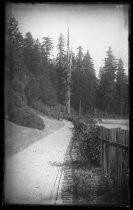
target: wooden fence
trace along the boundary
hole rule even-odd
[[[108,129],[102,126],[99,126],[98,130],[98,134],[101,141],[101,163],[104,173],[110,177],[115,185],[117,185],[120,189],[124,184],[128,184],[129,178],[128,179],[129,165],[129,133],[127,130],[119,129],[121,128]]]

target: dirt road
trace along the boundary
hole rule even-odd
[[[63,163],[65,154],[66,151],[72,136],[72,130],[73,126],[72,123],[64,120],[65,126],[62,128],[34,143],[21,152],[7,159],[5,165],[5,198],[7,203],[28,204],[45,204],[55,203],[56,196],[58,184],[58,179],[60,172],[61,168],[54,165],[53,162],[58,162]]]

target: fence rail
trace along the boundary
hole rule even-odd
[[[99,126],[98,128],[98,132],[99,138],[101,141],[101,163],[104,173],[108,175],[113,181],[117,186],[121,188],[123,185],[128,183],[128,179],[129,163],[129,132],[120,128],[110,129],[108,129],[102,126]]]

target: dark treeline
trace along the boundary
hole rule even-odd
[[[5,35],[6,39],[5,54],[5,114],[11,117],[16,110],[26,106],[31,107],[35,107],[36,104],[51,106],[55,106],[60,105],[65,108],[66,100],[66,89],[67,67],[67,58],[66,41],[62,33],[60,33],[57,46],[55,46],[58,52],[56,58],[51,59],[54,46],[52,39],[44,34],[43,41],[40,43],[38,39],[34,40],[31,33],[29,32],[23,37],[18,28],[18,24],[14,17],[7,15],[6,22],[6,31]],[[122,59],[116,60],[113,54],[111,47],[109,47],[104,63],[103,67],[100,68],[99,74],[99,78],[96,77],[93,61],[88,50],[84,55],[81,45],[77,49],[77,53],[72,52],[72,65],[71,88],[71,107],[77,114],[84,114],[100,112],[105,112],[109,114],[114,114],[122,116],[128,116],[128,79],[124,69]]]

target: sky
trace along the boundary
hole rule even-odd
[[[123,60],[125,71],[128,75],[129,57],[129,49],[128,42],[129,34],[128,11],[128,5],[112,4],[60,4],[45,4],[47,3],[39,4],[19,4],[10,4],[9,7],[12,13],[18,21],[19,30],[24,36],[27,32],[31,32],[34,39],[40,38],[38,39],[42,42],[42,37],[47,36],[51,37],[54,43],[55,48],[53,52],[55,56],[57,52],[56,48],[60,32],[67,38],[67,24],[69,25],[70,39],[70,46],[72,46],[72,49],[76,54],[77,52],[76,48],[81,45],[85,54],[88,49],[90,54],[93,61],[97,76],[98,76],[99,68],[104,65],[103,61],[106,56],[106,52],[109,46],[113,47],[112,48],[113,54],[117,59],[121,58]]]

